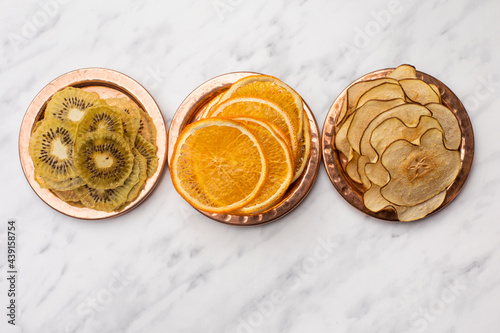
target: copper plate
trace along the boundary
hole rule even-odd
[[[379,212],[373,212],[369,210],[364,206],[362,197],[364,192],[362,186],[352,181],[345,171],[345,159],[343,160],[334,146],[335,130],[335,125],[345,99],[347,91],[354,83],[376,79],[385,77],[392,72],[395,68],[389,68],[380,70],[367,74],[356,80],[346,87],[336,99],[330,108],[325,121],[322,134],[323,154],[324,162],[327,173],[334,186],[344,199],[357,209],[364,213],[373,217],[389,221],[400,222],[395,212],[391,210],[383,210]],[[417,71],[417,78],[429,83],[438,86],[442,99],[442,104],[450,108],[457,118],[462,132],[462,142],[460,147],[461,161],[461,167],[458,176],[448,189],[445,199],[441,206],[431,213],[428,216],[440,210],[450,203],[458,194],[462,188],[467,178],[471,168],[474,152],[474,138],[472,126],[467,113],[463,105],[459,99],[445,84],[433,77],[425,73]]]
[[[21,125],[19,143],[20,160],[25,175],[30,185],[39,197],[50,206],[56,210],[71,217],[90,220],[105,219],[121,215],[138,206],[153,190],[158,183],[166,161],[167,139],[166,126],[161,111],[151,95],[138,82],[123,74],[112,70],[100,68],[89,68],[76,70],[65,74],[55,79],[42,89],[34,99],[28,108]],[[157,142],[159,162],[158,168],[154,175],[148,179],[143,190],[136,199],[119,212],[106,212],[85,208],[75,207],[61,200],[49,190],[40,187],[34,176],[34,166],[28,151],[30,137],[35,123],[42,118],[46,106],[52,95],[68,86],[77,87],[84,90],[98,93],[102,98],[127,97],[148,113],[152,118],[157,130]]]
[[[299,205],[309,192],[313,185],[318,172],[321,157],[320,152],[319,129],[313,114],[307,104],[303,101],[304,110],[309,118],[311,133],[311,153],[309,162],[301,177],[296,180],[290,187],[281,201],[272,208],[260,214],[244,216],[225,214],[216,214],[198,210],[203,214],[218,222],[238,226],[253,226],[268,223],[276,220],[286,215]],[[170,164],[175,143],[184,127],[194,121],[198,120],[201,112],[208,102],[215,97],[228,89],[234,83],[240,79],[252,75],[257,75],[260,73],[246,72],[236,72],[222,75],[214,78],[204,83],[193,91],[182,103],[179,107],[171,122],[169,130],[169,138],[168,159]]]

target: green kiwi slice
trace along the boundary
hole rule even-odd
[[[114,132],[102,131],[89,133],[79,138],[75,145],[74,163],[79,176],[85,181],[88,187],[101,190],[115,188],[123,184],[130,174],[132,170],[134,162],[134,157],[130,147],[126,140],[120,135]]]
[[[137,184],[132,188],[127,197],[127,202],[129,202],[134,201],[142,190],[144,186],[147,179],[147,161],[145,157],[140,154],[138,150],[135,147],[133,150],[135,158],[135,162],[138,164],[139,170],[139,180]]]
[[[156,146],[156,139],[157,133],[156,128],[152,119],[149,115],[148,113],[141,109],[140,112],[141,117],[140,122],[139,134],[147,141]]]
[[[81,120],[87,109],[96,106],[100,104],[100,99],[98,94],[92,92],[88,92],[78,88],[68,87],[54,95],[49,102],[44,113],[44,117],[49,119],[54,118],[71,123],[76,124]]]
[[[35,178],[42,188],[46,188],[54,190],[63,191],[67,191],[75,189],[85,184],[85,182],[78,176],[74,177],[61,181],[54,181],[50,179],[45,178],[41,176],[35,171]]]
[[[86,134],[91,132],[104,131],[114,132],[123,135],[124,131],[122,121],[121,112],[117,109],[113,107],[107,106],[99,106],[88,109],[85,114],[82,118],[78,125],[77,132],[77,137],[80,137]]]
[[[141,113],[140,109],[132,102],[126,98],[111,98],[104,101],[109,105],[114,106],[122,112],[124,135],[129,141],[133,145],[134,141],[135,143],[136,136],[140,129]]]
[[[119,209],[124,208],[129,194],[130,192],[140,180],[139,176],[140,172],[140,162],[136,159],[133,164],[133,168],[123,184],[115,188],[109,189],[97,189],[85,185],[75,190],[75,191],[83,205],[89,208],[109,212]]]
[[[151,177],[156,171],[158,166],[158,158],[156,154],[156,147],[145,139],[142,135],[138,134],[135,143],[135,147],[141,155],[145,157],[147,161],[147,178]]]
[[[75,135],[75,127],[71,124],[65,123],[57,119],[46,119],[37,127],[35,132],[30,136],[29,151],[30,155],[35,167],[35,171],[43,178],[57,182],[63,181],[77,177],[73,159],[73,147]]]
[[[66,202],[79,202],[80,200],[79,196],[78,195],[75,190],[69,190],[65,191],[53,190],[54,194],[62,200]]]

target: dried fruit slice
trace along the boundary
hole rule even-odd
[[[381,187],[375,184],[373,184],[363,195],[363,202],[365,207],[374,212],[378,212],[384,209],[395,206],[394,204],[386,200],[380,193]]]
[[[147,161],[147,177],[151,177],[156,171],[158,167],[158,158],[156,154],[156,147],[145,139],[139,133],[136,138],[135,147],[141,155],[145,157]]]
[[[442,101],[441,94],[439,90],[438,86],[437,86],[433,84],[429,84],[429,85],[439,98],[439,103],[443,102]]]
[[[292,179],[292,183],[296,181],[303,173],[309,161],[311,153],[311,135],[310,128],[309,119],[306,113],[304,113],[303,134],[298,144],[298,151],[295,157],[294,177]],[[287,140],[285,136],[284,138],[285,142]]]
[[[398,219],[403,222],[407,222],[417,220],[422,218],[426,216],[436,210],[444,202],[446,195],[446,191],[442,191],[433,197],[419,204],[412,206],[394,206],[398,216]]]
[[[434,128],[442,131],[442,128],[437,120],[428,116],[421,116],[417,126],[408,126],[398,118],[390,118],[381,123],[372,133],[370,142],[378,157],[381,156],[389,145],[398,140],[405,140],[414,144],[418,144],[421,136],[429,130]],[[381,186],[386,185],[390,180],[389,172],[382,166],[380,159],[379,159],[373,164],[367,164],[365,168],[366,175],[371,182]]]
[[[271,206],[282,197],[290,184],[294,174],[291,153],[286,142],[277,133],[278,129],[273,125],[255,118],[245,117],[233,118],[247,127],[255,136],[260,143],[267,162],[267,176],[261,189],[257,195],[243,207],[234,211],[236,214],[252,214],[266,209]]]
[[[157,131],[152,118],[150,117],[148,113],[141,109],[140,110],[140,125],[138,133],[139,134],[147,141],[151,143],[155,148],[155,152],[156,150],[156,141]]]
[[[354,181],[358,183],[362,183],[358,170],[358,163],[360,155],[356,152],[353,152],[352,157],[352,158],[347,164],[345,168],[346,172],[350,178]]]
[[[369,101],[360,108],[354,113],[353,118],[348,130],[347,138],[350,145],[357,153],[360,153],[360,141],[363,134],[366,128],[372,120],[380,114],[396,106],[404,104],[404,99],[395,99],[393,100],[385,101],[381,101],[377,100]]]
[[[76,137],[78,138],[83,136],[88,133],[100,131],[105,131],[114,132],[120,135],[123,135],[123,127],[121,113],[115,108],[107,106],[99,106],[88,109],[83,116],[78,124]]]
[[[47,119],[55,118],[63,121],[72,123],[76,125],[83,116],[86,110],[100,104],[99,96],[95,93],[91,92],[87,92],[78,88],[68,87],[61,91],[56,93],[51,99],[48,104],[44,114]]]
[[[445,138],[445,145],[448,149],[455,150],[459,148],[462,140],[462,134],[460,126],[458,120],[453,112],[448,108],[441,104],[431,103],[424,106],[431,111],[434,118],[438,120],[443,129],[444,134]]]
[[[46,179],[56,182],[64,181],[76,177],[76,172],[73,160],[73,146],[75,134],[75,128],[72,124],[55,119],[46,119],[30,137],[29,150],[30,155],[35,167],[35,171],[41,176]]]
[[[208,116],[211,112],[213,107],[216,106],[221,99],[222,98],[222,94],[219,94],[207,103],[200,113],[200,119],[208,118]]]
[[[266,75],[253,75],[241,79],[233,84],[229,90],[222,96],[220,103],[232,98],[239,97],[253,97],[266,99],[278,105],[288,116],[292,123],[294,130],[292,134],[296,137],[297,141],[301,139],[304,118],[303,103],[301,97],[290,87],[278,79],[274,77]]]
[[[440,103],[440,96],[425,82],[421,80],[417,79],[404,79],[399,81],[400,84],[409,100],[416,103],[423,105],[430,103]]]
[[[355,110],[359,100],[362,95],[369,90],[384,83],[391,83],[398,84],[398,81],[391,78],[381,78],[373,80],[363,81],[354,84],[349,88],[348,88],[342,109],[336,123],[337,123],[339,128],[343,123],[343,121],[347,119]]]
[[[346,157],[347,161],[351,161],[355,152],[354,151],[350,145],[347,136],[349,128],[353,119],[353,115],[350,115],[344,123],[338,130],[335,137],[335,145],[336,149],[343,153]]]
[[[366,156],[362,155],[361,155],[358,160],[358,165],[357,169],[361,182],[363,185],[365,189],[369,189],[372,185],[371,181],[370,180],[367,176],[366,174],[365,167],[369,162],[369,160]]]
[[[35,178],[42,188],[46,188],[54,190],[67,191],[75,189],[85,184],[85,182],[78,176],[74,177],[61,181],[54,181],[50,179],[44,178],[35,171]]]
[[[135,200],[138,196],[144,187],[145,183],[147,179],[147,161],[145,157],[140,154],[138,150],[134,148],[133,151],[134,152],[135,162],[138,163],[139,171],[138,177],[139,177],[138,183],[132,187],[127,197],[127,202],[130,202]]]
[[[397,106],[382,113],[375,117],[369,124],[364,131],[360,143],[360,149],[361,153],[369,158],[371,163],[378,161],[378,156],[370,142],[373,131],[382,123],[388,119],[393,118],[397,118],[402,121],[405,125],[413,127],[417,126],[422,116],[432,116],[431,112],[423,106],[416,104],[402,104],[404,105]]]
[[[232,120],[211,118],[198,121],[187,126],[180,135],[175,145],[170,166],[170,172],[174,186],[184,199],[196,208],[210,212],[227,212],[241,208],[253,199],[259,192],[267,176],[267,163],[261,145],[255,136],[242,124]]]
[[[90,188],[99,189],[108,189],[115,188],[123,184],[130,174],[132,170],[134,162],[134,156],[126,140],[117,133],[104,131],[89,133],[79,138],[75,145],[74,163],[79,175],[86,183]]]
[[[293,155],[295,158],[298,147],[298,137],[294,134],[296,130],[293,124],[293,121],[289,115],[275,103],[261,98],[245,97],[236,97],[225,101],[218,104],[209,115],[211,117],[232,117],[247,116],[265,120],[278,127],[288,138],[289,147],[292,149]]]
[[[100,189],[92,188],[87,185],[85,185],[75,190],[83,205],[89,208],[109,212],[123,207],[123,205],[127,200],[128,195],[133,187],[139,182],[139,163],[136,159],[130,174],[126,179],[123,184],[115,188],[107,189]]]
[[[132,146],[135,141],[136,136],[139,131],[141,123],[141,114],[140,110],[135,103],[131,102],[128,98],[122,97],[124,98],[114,98],[106,99],[105,101],[107,104],[115,107],[122,112],[122,118],[124,135]]]
[[[416,79],[416,70],[414,66],[408,65],[404,64],[406,65],[401,65],[396,68],[392,73],[388,75],[388,78],[392,78],[397,80],[408,79]]]
[[[422,136],[419,145],[414,145],[407,141],[403,140],[399,140],[391,144],[385,151],[381,159],[383,165],[389,172],[391,176],[390,182],[381,189],[381,194],[389,201],[402,206],[411,206],[426,201],[452,184],[458,174],[461,162],[459,152],[447,150],[444,146],[442,132],[436,129],[431,129]]]
[[[52,190],[57,197],[66,202],[78,202],[81,200],[80,199],[75,190],[59,191],[61,190]]]
[[[367,91],[361,96],[356,105],[356,109],[360,108],[367,102],[373,100],[384,100],[403,99],[405,98],[405,94],[403,90],[399,84],[388,83],[384,83],[377,86]]]

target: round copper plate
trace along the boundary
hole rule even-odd
[[[151,95],[138,82],[123,74],[112,70],[100,68],[89,68],[76,70],[65,74],[55,79],[42,89],[34,99],[28,108],[21,125],[19,144],[20,161],[25,175],[30,185],[39,197],[50,206],[56,210],[71,217],[90,220],[105,219],[121,215],[138,206],[153,190],[159,181],[166,161],[167,139],[166,126],[161,111]],[[33,162],[30,157],[28,149],[30,137],[35,123],[42,118],[47,103],[53,94],[69,86],[80,88],[84,90],[98,93],[101,98],[127,97],[148,113],[152,118],[157,130],[157,141],[159,164],[158,168],[154,175],[148,179],[143,190],[137,198],[122,210],[117,212],[106,212],[73,206],[61,200],[49,190],[41,187],[35,179]]]
[[[400,222],[395,212],[391,210],[383,210],[379,212],[373,212],[369,210],[364,206],[362,197],[364,192],[362,185],[352,181],[345,171],[346,161],[345,157],[336,150],[334,145],[335,131],[335,125],[345,99],[348,88],[355,83],[362,81],[366,81],[385,77],[392,72],[395,68],[389,68],[372,72],[361,77],[353,82],[341,92],[332,105],[326,117],[322,133],[323,157],[326,170],[329,177],[334,186],[344,199],[357,209],[364,213],[373,217],[389,221]],[[459,99],[445,84],[433,77],[425,73],[417,71],[417,78],[429,83],[438,86],[442,99],[442,104],[450,108],[457,118],[462,132],[462,142],[460,147],[461,161],[461,167],[458,176],[448,189],[444,202],[428,216],[435,213],[443,208],[451,202],[458,194],[462,188],[467,178],[471,168],[474,152],[474,138],[472,126],[467,113],[463,105]]]
[[[299,205],[309,192],[313,185],[318,172],[321,156],[320,152],[319,129],[313,114],[307,104],[303,100],[303,106],[309,120],[311,132],[311,153],[309,162],[301,177],[296,180],[290,187],[280,202],[270,209],[260,214],[244,216],[227,214],[216,214],[198,210],[203,214],[218,222],[238,226],[253,226],[268,223],[276,220],[286,215]],[[184,127],[194,121],[198,120],[201,113],[208,102],[215,97],[228,89],[234,83],[240,79],[252,75],[256,75],[260,73],[246,72],[235,72],[216,77],[204,83],[193,91],[182,103],[175,114],[170,125],[169,132],[169,136],[168,159],[170,164],[175,143]]]

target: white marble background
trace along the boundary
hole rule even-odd
[[[500,2],[494,0],[406,1],[232,0],[134,1],[56,0],[14,1],[0,0],[0,185],[0,270],[1,332],[330,332],[451,332],[500,332],[500,178],[498,170],[500,163],[500,64]],[[168,123],[184,98],[199,84],[217,75],[245,69],[275,75],[294,87],[306,99],[322,128],[326,112],[338,93],[354,79],[369,71],[409,63],[445,82],[463,101],[475,126],[476,152],[472,173],[460,196],[443,211],[419,223],[393,224],[375,220],[355,210],[335,191],[322,166],[314,188],[304,202],[288,217],[264,227],[242,229],[215,223],[193,210],[173,189],[168,172],[153,195],[136,210],[110,221],[90,222],[71,219],[51,209],[36,196],[25,179],[18,159],[18,132],[24,112],[32,99],[49,81],[66,72],[83,67],[109,67],[134,77],[154,95]],[[16,327],[6,326],[6,219],[16,218],[18,229],[18,311]]]

